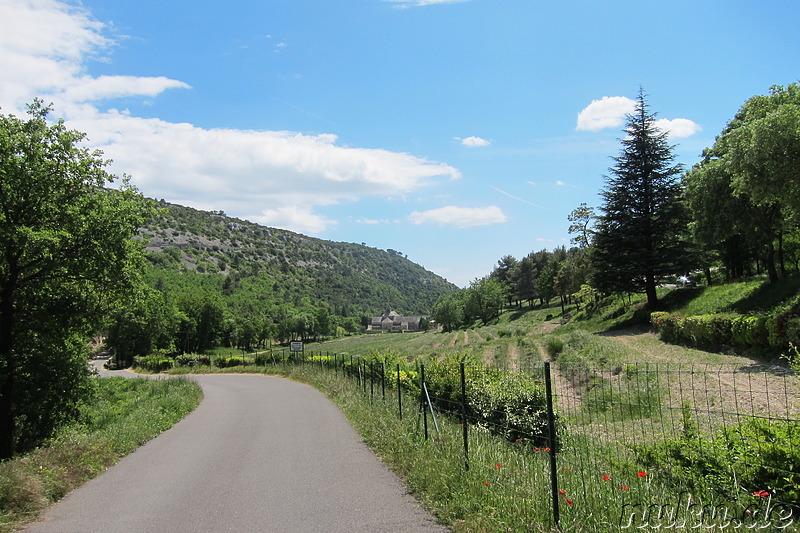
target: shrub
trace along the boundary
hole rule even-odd
[[[560,354],[564,351],[564,342],[562,338],[556,337],[551,337],[547,342],[546,346],[546,350],[550,357],[554,359]]]
[[[736,500],[744,495],[748,497],[759,491],[768,491],[775,501],[794,503],[800,501],[800,449],[795,444],[800,436],[800,421],[751,419],[736,425],[723,428],[710,437],[700,435],[696,430],[688,406],[684,406],[684,432],[679,438],[658,444],[636,446],[635,450],[640,459],[660,468],[665,478],[674,486],[700,491],[710,487],[722,497]]]
[[[176,366],[185,366],[192,367],[199,364],[199,357],[195,354],[183,354],[176,357],[175,360]]]
[[[548,433],[546,399],[543,385],[538,381],[524,374],[506,372],[496,368],[484,366],[463,353],[455,357],[450,357],[441,362],[432,361],[425,365],[426,385],[433,405],[438,410],[461,415],[462,403],[459,359],[465,361],[465,379],[467,415],[476,426],[488,432],[500,435],[511,441],[522,440],[544,445],[548,444]]]
[[[134,358],[133,366],[149,372],[161,372],[173,368],[174,364],[174,360],[158,355],[148,355],[150,356]]]
[[[731,343],[736,346],[768,346],[768,339],[767,318],[754,316],[737,316],[731,319]]]

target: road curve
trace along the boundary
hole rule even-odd
[[[30,525],[27,532],[87,533],[180,532],[414,532],[443,531],[409,494],[395,475],[367,448],[338,409],[313,387],[275,377],[256,375],[196,375],[206,395],[198,408],[186,418],[50,508],[37,523]]]

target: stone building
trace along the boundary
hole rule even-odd
[[[419,331],[420,327],[420,322],[423,317],[419,316],[402,316],[397,313],[387,306],[383,316],[372,317],[371,322],[367,329],[374,331],[380,330],[389,331]]]

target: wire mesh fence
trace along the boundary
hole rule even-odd
[[[305,355],[293,361],[318,365],[350,376],[365,395],[394,403],[398,417],[418,417],[417,429],[427,438],[440,438],[444,421],[455,425],[463,438],[463,468],[471,469],[473,434],[492,435],[507,442],[526,466],[525,478],[513,481],[536,496],[527,500],[529,505],[548,505],[552,524],[563,522],[565,509],[573,523],[594,521],[612,530],[629,528],[744,529],[796,530],[800,499],[800,378],[789,369],[764,365],[738,366],[683,364],[632,364],[607,367],[552,363],[531,365],[522,373],[489,367],[437,362],[410,365],[322,353]],[[605,517],[597,517],[599,510],[607,511]]]
[[[409,361],[318,352],[275,351],[252,359],[255,364],[270,366],[313,365],[349,378],[357,390],[398,419],[413,419],[421,441],[449,439],[462,449],[458,453],[442,454],[443,460],[457,461],[475,484],[485,488],[501,483],[514,487],[505,497],[507,506],[516,508],[523,525],[547,515],[548,527],[561,524],[565,529],[581,524],[584,530],[676,529],[797,531],[800,515],[800,376],[787,368],[767,365],[658,364],[642,363],[606,366],[549,362],[530,363],[521,372],[449,360]],[[488,438],[505,444],[502,453],[485,445]]]

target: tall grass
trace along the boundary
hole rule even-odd
[[[0,463],[0,533],[11,532],[22,523],[35,519],[38,513],[73,489],[100,473],[137,447],[173,425],[196,407],[202,398],[202,391],[195,382],[184,379],[157,380],[111,378],[95,380],[96,394],[93,401],[82,408],[83,422],[66,429],[49,444],[26,455]]]
[[[400,419],[396,397],[365,394],[349,379],[308,365],[289,372],[289,377],[310,383],[328,395],[342,410],[370,447],[405,480],[415,496],[445,524],[456,532],[553,531],[554,520],[549,449],[521,443],[511,443],[470,427],[467,456],[463,444],[463,426],[441,414],[437,418],[438,431],[430,427],[430,440],[424,439],[416,398],[404,397],[405,415]],[[558,486],[555,494],[559,509],[560,530],[575,532],[616,532],[626,528],[675,527],[675,522],[685,524],[687,529],[717,527],[746,515],[741,502],[721,501],[712,490],[679,494],[667,473],[659,470],[650,471],[640,464],[633,450],[597,436],[598,427],[576,426],[564,434],[563,446],[556,457]],[[647,378],[630,372],[631,388],[649,390],[655,386]],[[750,510],[763,512],[765,503],[751,496],[744,504],[752,503]],[[767,526],[756,513],[752,521],[741,526]]]

